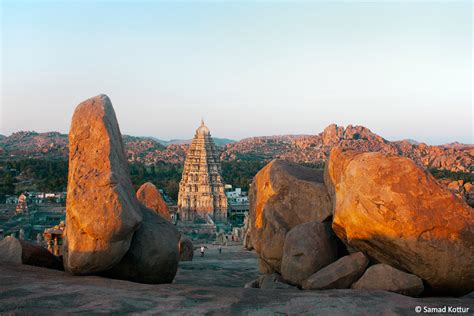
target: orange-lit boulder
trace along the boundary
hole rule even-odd
[[[281,262],[286,233],[294,227],[300,224],[313,221],[321,222],[330,216],[331,208],[331,203],[325,186],[323,182],[323,172],[280,160],[273,160],[257,173],[252,182],[249,193],[250,205],[250,219],[251,243],[260,258],[260,271],[266,273],[281,272]]]
[[[66,270],[75,274],[91,274],[109,269],[119,262],[129,249],[133,234],[138,228],[142,219],[139,207],[131,181],[120,130],[110,99],[104,95],[99,95],[83,102],[77,106],[73,116],[69,134],[69,167],[66,209],[66,231],[64,261],[64,266]]]
[[[136,194],[137,198],[142,204],[156,212],[164,218],[169,221],[171,221],[171,218],[168,206],[167,205],[156,186],[150,182],[146,182],[139,188]]]
[[[458,294],[467,293],[474,290],[474,210],[463,201],[443,187],[427,172],[420,168],[412,161],[406,158],[384,155],[380,153],[363,153],[351,151],[344,152],[338,147],[331,151],[330,158],[326,166],[325,180],[334,201],[333,229],[339,238],[352,247],[358,249],[377,261],[407,271],[420,277],[436,292]]]

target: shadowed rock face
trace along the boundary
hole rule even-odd
[[[194,247],[193,243],[190,239],[183,236],[181,236],[181,238],[179,242],[179,261],[192,261],[194,256]]]
[[[171,222],[171,218],[168,207],[155,185],[150,182],[148,182],[141,185],[136,194],[139,201],[148,208],[153,210],[167,220]]]
[[[357,282],[352,285],[353,289],[384,290],[393,292],[409,296],[416,296],[422,293],[424,289],[422,280],[417,276],[400,271],[386,264],[378,264],[368,268],[364,274]]]
[[[323,172],[280,160],[274,160],[266,166],[254,177],[249,194],[250,202],[250,217],[251,243],[260,257],[261,271],[265,273],[280,272],[281,261],[286,233],[292,228],[300,224],[313,221],[321,222],[330,216],[331,206],[329,197],[323,181]]]
[[[361,252],[358,252],[341,258],[320,270],[318,271],[303,282],[302,287],[304,289],[314,290],[337,289],[345,289],[350,287],[363,273],[369,262],[368,258]]]
[[[22,248],[19,240],[11,236],[7,236],[2,240],[0,240],[0,263],[15,264],[22,264]]]
[[[177,271],[179,256],[178,244],[180,235],[175,226],[152,210],[140,205],[143,218],[143,222],[141,226],[134,234],[131,244],[130,249],[119,263],[110,270],[104,273],[105,276],[120,279],[129,280],[135,282],[154,284],[161,283],[172,283]]]
[[[0,264],[22,264],[48,268],[50,269],[63,270],[62,262],[59,257],[56,257],[44,248],[36,244],[22,240],[19,240],[11,236],[7,236],[6,238],[0,241]]]
[[[69,136],[70,151],[66,211],[66,230],[64,264],[66,270],[75,274],[91,274],[109,269],[120,261],[128,250],[134,232],[139,226],[141,219],[139,207],[130,178],[119,126],[110,99],[104,95],[99,95],[83,102],[77,106],[72,119]]]
[[[22,256],[21,254],[23,264],[30,265],[52,269],[60,270],[64,270],[63,263],[60,257],[55,256],[46,249],[36,244],[27,241],[19,240],[22,248]]]
[[[308,222],[299,225],[290,230],[287,234],[285,240],[281,268],[281,274],[286,281],[292,284],[301,285],[303,281],[317,271],[331,263],[337,259],[337,248],[336,237],[332,231],[330,223]]]
[[[358,249],[377,261],[412,273],[425,280],[432,290],[439,293],[462,294],[474,290],[474,210],[459,198],[440,185],[433,177],[406,158],[385,155],[378,153],[362,153],[351,151],[343,152],[340,148],[332,149],[330,158],[326,167],[325,180],[334,201],[334,211],[333,228],[338,237],[350,246]]]

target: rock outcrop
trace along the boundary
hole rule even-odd
[[[189,238],[182,236],[181,237],[179,243],[179,261],[191,261],[193,260],[194,252],[194,247],[193,243]]]
[[[138,228],[142,220],[139,205],[130,178],[119,126],[110,99],[103,94],[85,101],[78,105],[74,113],[69,134],[69,142],[70,148],[66,211],[66,230],[64,264],[66,270],[75,274],[90,274],[110,269],[119,262],[129,249],[133,234]]]
[[[274,160],[261,169],[254,178],[249,192],[250,206],[250,217],[251,243],[259,256],[261,272],[268,273],[281,271],[281,261],[286,233],[294,227],[300,224],[313,221],[322,222],[331,215],[331,203],[325,186],[323,182],[323,172],[280,160]]]
[[[14,314],[50,314],[53,307],[54,313],[62,315],[99,313],[120,315],[124,314],[197,315],[195,314],[218,315],[361,315],[415,315],[414,306],[440,307],[451,306],[458,308],[458,315],[469,315],[474,305],[473,294],[462,298],[444,297],[435,297],[413,298],[385,291],[332,290],[320,291],[276,290],[260,290],[252,288],[230,287],[211,285],[204,285],[190,283],[185,285],[174,284],[155,286],[102,278],[94,276],[74,277],[64,272],[23,265],[0,265],[0,312],[7,315]],[[200,279],[199,275],[193,277]]]
[[[105,276],[113,278],[128,280],[135,282],[151,284],[166,283],[171,283],[175,277],[178,267],[179,255],[178,244],[180,235],[175,226],[152,210],[140,204],[143,221],[141,227],[134,233],[130,249],[119,263],[108,271],[104,273]]]
[[[357,281],[364,272],[369,262],[368,258],[361,252],[357,252],[339,259],[333,263],[318,271],[307,279],[302,284],[302,288],[309,290],[343,289],[347,289],[356,281]]]
[[[312,275],[317,271],[331,263],[337,259],[337,248],[336,237],[332,231],[330,223],[308,222],[299,225],[293,228],[287,233],[284,244],[282,261],[281,266],[281,274],[286,281],[292,284],[300,286],[303,281]]]
[[[50,269],[63,270],[62,261],[47,250],[40,246],[27,241],[17,239],[11,236],[7,236],[2,240],[0,240],[0,263],[17,264],[22,264],[48,268]]]
[[[422,280],[415,275],[403,272],[385,264],[376,264],[376,265],[369,267],[362,277],[352,285],[352,289],[383,290],[393,292],[409,296],[418,296],[423,292],[424,288]]]
[[[458,180],[454,181],[451,179],[442,178],[444,179],[438,179],[438,183],[439,182],[444,185],[452,192],[456,195],[465,200],[469,206],[474,207],[474,187],[473,183],[469,182],[466,182],[466,183],[462,180]]]
[[[8,236],[1,240],[0,241],[0,263],[17,264],[22,264],[22,250],[21,245],[19,240],[12,236]]]
[[[389,156],[378,153],[362,153],[334,148],[326,168],[325,180],[334,201],[333,231],[348,245],[358,249],[377,261],[414,274],[426,281],[432,291],[439,293],[459,294],[468,293],[474,289],[474,211],[462,200],[443,187],[428,173],[420,168],[412,161],[403,157]]]
[[[294,289],[295,287],[288,284],[284,282],[283,278],[278,274],[276,273],[271,273],[273,274],[268,274],[264,275],[259,278],[259,288],[262,289]]]
[[[64,270],[63,263],[61,259],[51,253],[46,249],[36,244],[26,241],[20,240],[22,250],[22,254],[21,256],[23,264],[30,265],[52,269],[59,270]]]
[[[248,282],[244,285],[244,288],[260,288],[260,277],[258,278]]]
[[[145,182],[147,183],[142,184],[138,190],[136,194],[139,201],[145,206],[153,210],[167,220],[171,222],[171,218],[168,206],[161,195],[159,191],[154,184],[150,182]]]

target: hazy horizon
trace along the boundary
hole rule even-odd
[[[239,141],[247,138],[258,137],[286,136],[290,135],[292,136],[315,135],[322,133],[324,129],[320,131],[312,134],[303,133],[293,134],[277,134],[259,135],[255,135],[247,137],[241,138],[236,138],[220,137],[218,134],[217,136],[212,133],[212,130],[210,130],[212,138],[223,139],[234,141]],[[159,136],[151,135],[136,135],[125,133],[122,130],[122,135],[144,138],[153,138],[159,141],[167,142],[178,141],[191,141],[194,136],[194,134],[186,138],[164,138]],[[9,134],[4,134],[0,133],[0,135],[6,136],[10,136],[17,132],[31,132],[40,133],[57,132],[61,134],[67,135],[69,131],[47,130],[42,131],[34,130],[16,130],[18,131],[13,131]],[[411,138],[397,139],[388,139],[385,137],[372,130],[370,130],[374,133],[381,136],[389,141],[401,141],[403,140],[416,141],[420,143],[425,143],[429,145],[443,145],[457,142],[461,143],[463,142],[455,141],[445,143],[433,144],[420,141],[416,139]],[[344,125],[335,124],[342,127]],[[462,143],[464,144],[471,144],[471,143]],[[346,125],[343,127],[348,127]],[[370,129],[369,127],[365,126],[366,127]],[[354,124],[351,125],[355,126]]]
[[[412,139],[430,144],[443,144],[455,141],[472,144],[474,135],[472,97],[472,1],[420,2],[345,2],[206,2],[165,2],[117,3],[93,1],[71,2],[34,2],[2,1],[1,5],[1,80],[0,135],[23,130],[67,132],[75,106],[87,98],[103,93],[111,97],[123,134],[154,137],[164,140],[192,138],[203,116],[213,136],[238,140],[246,137],[291,134],[318,134],[329,124],[362,125],[388,140]]]

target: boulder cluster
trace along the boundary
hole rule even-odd
[[[106,95],[100,95],[85,101],[78,105],[74,113],[69,134],[70,151],[66,209],[66,226],[64,246],[64,267],[66,271],[79,275],[100,274],[108,277],[144,283],[168,283],[172,281],[177,271],[179,256],[178,243],[181,235],[170,221],[169,212],[159,192],[153,184],[147,182],[135,193],[131,180],[120,130],[111,101]]]
[[[438,181],[445,185],[450,191],[454,193],[458,196],[463,199],[472,207],[474,207],[474,184],[470,182],[465,182],[462,180],[455,180],[443,178],[444,179],[439,179]]]
[[[409,159],[380,153],[345,150],[337,147],[332,150],[324,171],[304,167],[280,160],[273,160],[254,177],[249,194],[250,202],[250,221],[247,233],[249,241],[246,247],[255,249],[259,258],[259,269],[265,275],[249,283],[245,287],[268,288],[270,283],[275,288],[298,288],[308,290],[341,289],[374,289],[385,290],[411,296],[428,295],[461,295],[474,291],[474,210],[464,201],[435,180],[432,176]]]
[[[152,284],[172,282],[177,272],[179,260],[186,261],[192,260],[194,247],[191,240],[183,237],[171,222],[169,209],[158,189],[151,183],[144,183],[135,194],[131,179],[119,125],[110,99],[105,95],[99,95],[80,103],[76,108],[73,116],[69,134],[69,167],[66,208],[66,224],[62,260],[40,246],[10,237],[0,241],[0,262],[12,264],[26,264],[67,271],[76,275],[100,275],[112,278]]]

